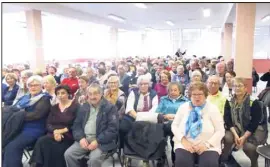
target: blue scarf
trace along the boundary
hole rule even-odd
[[[202,114],[201,112],[205,105],[204,103],[202,106],[194,106],[191,101],[190,103],[192,110],[190,112],[188,119],[186,123],[185,135],[186,137],[189,133],[193,140],[194,139],[202,132]]]
[[[16,104],[13,105],[15,106],[19,109],[24,109],[28,107],[32,106],[37,102],[44,96],[51,97],[48,93],[40,92],[40,93],[32,97],[31,96],[30,94],[27,94],[21,97]]]

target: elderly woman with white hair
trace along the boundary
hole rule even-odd
[[[2,147],[4,151],[3,158],[3,167],[17,167],[22,166],[22,157],[24,148],[28,146],[33,144],[38,138],[45,134],[46,130],[45,125],[47,116],[50,110],[51,105],[50,102],[50,94],[42,92],[43,78],[39,76],[31,76],[27,81],[27,86],[29,90],[29,94],[22,96],[12,107],[16,110],[20,110],[15,113],[22,113],[19,119],[21,120],[15,120],[8,126],[13,128],[6,130],[14,131],[14,127],[19,126],[16,132],[13,132],[14,137],[4,143]]]
[[[125,112],[125,107],[126,97],[124,92],[119,88],[121,84],[120,83],[120,78],[116,75],[110,75],[107,82],[107,89],[104,90],[104,98],[110,102],[114,105],[116,105],[118,109],[119,117],[121,119]]]
[[[145,112],[151,112],[155,113],[156,109],[158,105],[158,97],[156,92],[150,88],[151,84],[151,81],[149,77],[145,75],[143,75],[139,77],[137,81],[138,89],[134,88],[130,93],[127,100],[126,114],[130,115],[131,116],[135,119],[137,119],[145,114]]]
[[[190,83],[186,86],[185,91],[185,96],[188,97],[188,93],[189,85],[193,82],[202,82],[202,73],[198,70],[194,70],[191,75]]]

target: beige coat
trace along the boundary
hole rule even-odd
[[[186,137],[189,142],[196,144],[203,142],[207,142],[212,146],[209,150],[213,151],[217,151],[220,155],[221,153],[221,141],[225,134],[224,123],[223,119],[220,113],[218,108],[214,105],[206,101],[206,105],[202,111],[202,133],[199,135],[194,139],[191,138],[189,134]],[[173,139],[175,144],[174,148],[176,149],[180,148],[184,149],[183,144],[182,146],[181,140],[185,135],[185,129],[186,125],[185,125],[189,115],[191,108],[189,104],[189,102],[187,102],[179,107],[173,122],[172,125],[172,131],[174,135]]]

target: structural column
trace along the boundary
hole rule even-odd
[[[176,51],[180,48],[181,43],[181,39],[179,38],[181,38],[181,34],[179,29],[176,29],[171,31],[171,35],[172,47],[173,45],[172,50],[173,54],[177,52]]]
[[[149,31],[144,31],[146,32],[142,32],[141,35],[141,50],[140,54],[142,57],[146,57],[147,56],[146,49],[146,44],[147,32]]]
[[[220,46],[221,46],[220,49],[220,55],[223,56],[224,56],[224,32],[221,32],[221,39],[220,43],[221,41]]]
[[[111,27],[110,31],[111,47],[112,51],[111,49],[112,52],[111,56],[114,58],[119,58],[118,51],[118,29],[113,27]]]
[[[236,73],[238,77],[242,77],[247,79],[248,81],[247,86],[248,84],[248,92],[251,93],[252,91],[252,75],[253,59],[254,37],[255,22],[256,10],[256,3],[237,3],[236,6],[236,31],[235,52],[235,66],[234,68]]]
[[[232,55],[232,38],[233,28],[233,24],[231,23],[225,23],[224,28],[224,35],[223,40],[224,38],[223,45],[224,43],[223,50],[223,54],[225,61],[226,62],[231,59]]]
[[[34,70],[38,70],[37,69],[44,71],[45,69],[45,64],[43,48],[42,35],[42,26],[41,11],[35,10],[30,10],[25,12],[26,16],[27,32],[29,41],[30,51],[30,58],[31,56],[30,64],[30,68]]]

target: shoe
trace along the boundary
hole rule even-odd
[[[149,162],[150,161],[143,161],[143,167],[150,167]]]

